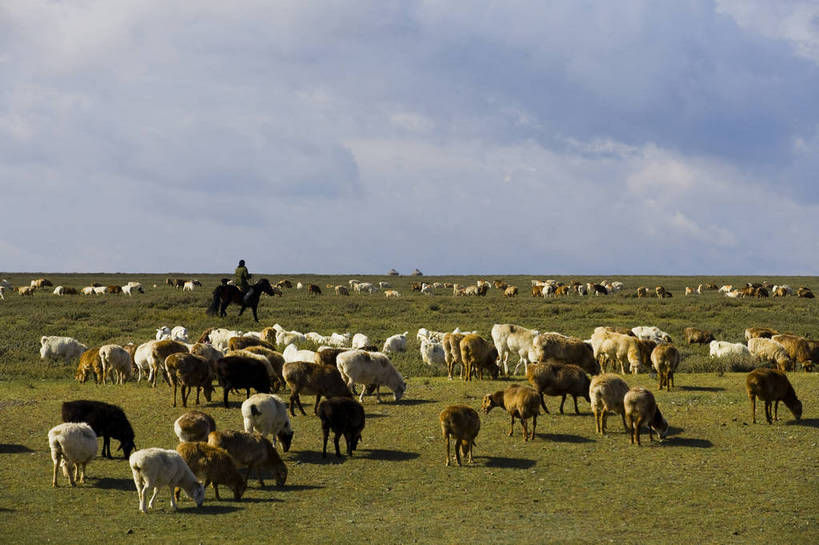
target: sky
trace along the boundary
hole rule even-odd
[[[227,272],[243,257],[252,273],[385,274],[391,267],[407,274],[417,267],[426,274],[687,274],[819,275],[819,2],[802,0],[577,1],[383,0],[333,1],[3,0],[0,13],[0,270],[23,272]]]

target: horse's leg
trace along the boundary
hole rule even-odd
[[[256,305],[252,305],[251,307],[254,319],[254,321],[258,322],[257,311],[257,303]]]

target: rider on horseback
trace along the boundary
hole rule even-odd
[[[245,261],[241,259],[238,266],[235,270],[234,277],[234,283],[244,294],[243,298],[246,303],[249,299],[251,285],[248,280],[252,277],[245,265]]]

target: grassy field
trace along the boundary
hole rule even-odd
[[[288,290],[283,298],[262,298],[259,325],[230,307],[226,320],[205,316],[204,309],[217,276],[199,276],[205,288],[186,294],[164,286],[164,275],[45,275],[54,282],[81,288],[93,281],[118,285],[134,279],[147,285],[141,296],[57,297],[42,291],[30,299],[8,293],[0,308],[0,531],[8,542],[94,542],[114,536],[137,543],[186,543],[251,542],[268,536],[277,542],[461,543],[482,540],[497,543],[581,543],[605,541],[635,543],[817,543],[819,374],[794,373],[789,376],[806,410],[798,424],[783,406],[776,424],[751,424],[743,373],[725,372],[707,358],[707,347],[683,346],[683,368],[674,391],[655,393],[672,429],[665,442],[631,446],[616,417],[609,418],[609,436],[597,437],[587,402],[580,400],[581,415],[558,415],[554,398],[548,401],[552,414],[539,418],[537,440],[524,444],[518,427],[513,438],[506,437],[508,418],[498,409],[484,416],[472,467],[446,467],[437,415],[447,404],[466,403],[477,408],[483,395],[521,379],[452,383],[421,363],[414,334],[417,327],[477,329],[486,336],[493,323],[508,322],[587,337],[596,325],[656,325],[679,340],[684,326],[710,328],[720,340],[741,341],[746,326],[762,325],[814,337],[819,336],[819,318],[815,301],[796,299],[729,300],[712,292],[697,298],[681,296],[683,287],[705,281],[741,284],[752,278],[617,277],[628,286],[623,295],[593,298],[535,299],[525,295],[509,301],[492,289],[487,298],[409,295],[409,278],[359,277],[368,280],[390,280],[405,297],[388,301],[382,296],[310,297],[302,291]],[[389,334],[410,331],[410,351],[392,358],[410,384],[400,403],[365,400],[367,423],[360,448],[350,460],[321,459],[321,432],[317,419],[310,414],[292,419],[296,434],[291,451],[283,456],[291,472],[283,489],[253,481],[242,501],[215,501],[210,489],[200,510],[185,499],[176,515],[168,510],[168,491],[161,491],[153,514],[141,515],[127,461],[97,458],[88,468],[89,482],[76,488],[51,489],[46,430],[59,422],[59,406],[63,400],[89,398],[121,404],[135,429],[137,447],[175,447],[172,423],[184,410],[171,408],[169,389],[132,383],[119,387],[75,384],[72,369],[38,360],[39,336],[46,334],[70,335],[90,344],[149,340],[158,326],[184,324],[194,335],[215,324],[249,331],[276,323],[305,332],[362,331],[381,343]],[[241,427],[238,396],[229,410],[214,402],[204,406],[222,429]],[[631,298],[637,285],[668,287],[676,297],[664,300]],[[323,286],[351,277],[288,276]],[[816,278],[767,278],[773,282],[816,287]],[[630,385],[657,386],[647,375],[626,378]],[[2,275],[16,286],[40,275]],[[504,277],[528,293],[529,277]],[[468,283],[475,278],[445,279]]]

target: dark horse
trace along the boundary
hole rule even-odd
[[[223,284],[216,287],[213,292],[213,300],[207,311],[208,314],[214,314],[218,311],[220,317],[226,316],[226,308],[231,302],[240,305],[239,316],[248,306],[252,309],[254,320],[258,322],[257,311],[258,302],[262,292],[271,296],[274,295],[273,289],[268,280],[263,278],[259,280],[256,284],[250,286],[247,292],[243,293],[239,288],[233,285]]]

